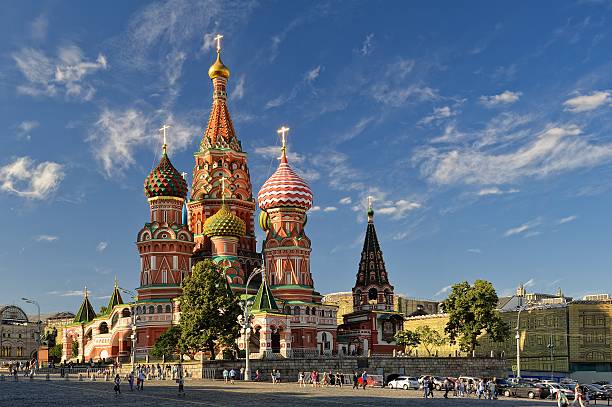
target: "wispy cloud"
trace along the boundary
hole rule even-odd
[[[436,296],[436,297],[451,291],[453,286],[449,285],[442,288],[433,295]]]
[[[339,200],[339,203],[343,205],[348,205],[352,203],[352,198],[350,197],[344,197]]]
[[[310,208],[309,212],[317,212],[321,210],[321,207],[316,205]]]
[[[469,253],[476,254],[482,254],[482,250],[477,248],[472,248],[465,250]]]
[[[523,286],[527,288],[528,287],[533,287],[535,285],[536,281],[534,278],[530,278],[527,282],[523,283]]]
[[[478,191],[477,194],[479,196],[500,195],[508,194],[512,194],[520,192],[520,190],[518,189],[513,188],[509,189],[502,189],[498,187],[492,187],[490,188],[484,188]]]
[[[48,20],[45,15],[40,15],[32,21],[29,25],[30,36],[33,40],[40,41],[44,40],[47,35],[48,24]]]
[[[399,219],[405,217],[409,212],[422,207],[420,203],[409,200],[401,199],[394,202],[390,202],[384,206],[376,210],[376,213],[383,215],[388,215],[395,219]]]
[[[323,209],[324,212],[334,212],[338,210],[338,208],[333,206],[328,206]]]
[[[350,129],[336,137],[332,140],[336,143],[339,143],[351,140],[359,135],[375,120],[375,116],[367,116],[358,120]]]
[[[392,237],[393,240],[403,240],[409,236],[409,233],[405,231],[403,232],[399,232],[394,234]]]
[[[236,82],[236,84],[234,85],[230,94],[230,98],[235,100],[239,100],[243,98],[244,97],[245,89],[245,75],[241,75]]]
[[[254,153],[268,159],[279,159],[281,155],[281,146],[272,145],[270,146],[262,146],[254,148]],[[289,149],[286,154],[289,161],[293,163],[298,163],[303,161],[304,157],[299,154],[294,152]]]
[[[317,79],[324,68],[322,65],[319,65],[306,72],[305,76],[304,74],[304,79],[306,83],[311,83],[315,81]]]
[[[47,293],[50,295],[55,295],[63,297],[80,297],[84,295],[84,291],[80,290],[71,290],[67,291],[51,291]]]
[[[46,161],[35,165],[34,160],[27,156],[17,158],[12,162],[4,166],[0,167],[0,190],[11,193],[23,198],[40,200],[48,198],[58,187],[65,175],[63,165],[53,162]]]
[[[364,56],[370,55],[374,48],[374,40],[375,34],[371,33],[367,35],[359,49],[359,53],[363,56]]]
[[[566,224],[567,223],[572,222],[578,219],[578,216],[576,215],[572,215],[570,216],[564,217],[557,220],[556,223],[560,225],[562,224]]]
[[[16,128],[17,128],[17,137],[20,139],[30,140],[31,136],[31,132],[38,127],[39,127],[39,123],[36,121],[31,120],[33,121],[24,121],[18,124]]]
[[[53,242],[59,239],[59,237],[55,235],[49,235],[43,234],[35,237],[35,240],[38,242]]]
[[[101,252],[105,251],[108,246],[108,242],[104,241],[102,241],[98,243],[96,247],[96,251]]]
[[[514,92],[506,90],[500,94],[488,96],[481,96],[480,100],[482,104],[488,107],[494,107],[500,105],[506,105],[511,104],[517,102],[522,94],[521,92]]]
[[[431,147],[420,150],[413,156],[413,161],[421,164],[421,172],[429,181],[438,184],[472,184],[495,185],[513,183],[528,177],[544,177],[581,168],[588,168],[612,161],[612,144],[594,144],[584,137],[578,137],[583,133],[577,125],[564,125],[546,128],[526,144],[505,153],[498,153],[493,149],[486,149],[479,146],[469,146],[448,151]]]
[[[565,110],[576,113],[594,110],[602,106],[612,104],[612,96],[610,91],[596,91],[588,95],[580,95],[569,99],[564,102]]]
[[[538,217],[538,219],[533,220],[516,227],[508,229],[504,234],[505,237],[508,237],[518,235],[524,235],[526,238],[528,233],[533,233],[533,229],[541,225],[541,221]],[[529,236],[534,236],[533,234]]]
[[[423,125],[424,124],[428,124],[432,122],[448,118],[456,115],[456,112],[452,110],[450,106],[442,106],[444,107],[435,108],[433,113],[421,119],[417,124]]]
[[[42,51],[29,48],[25,48],[13,54],[13,58],[18,68],[28,82],[16,88],[19,93],[32,96],[54,96],[62,94],[68,99],[74,99],[88,101],[92,99],[96,90],[90,82],[85,79],[98,70],[105,70],[108,66],[106,57],[100,53],[95,60],[87,60],[84,56],[82,51],[78,46],[60,47],[56,58],[49,58]]]

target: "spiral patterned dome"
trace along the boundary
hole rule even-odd
[[[306,210],[311,209],[313,202],[313,195],[311,190],[307,183],[293,171],[289,165],[284,154],[279,165],[275,172],[263,185],[258,194],[258,202],[261,209],[266,210],[270,208],[281,207],[297,207]]]
[[[219,210],[212,216],[207,219],[204,224],[203,232],[207,237],[224,236],[233,236],[239,238],[245,236],[246,232],[246,226],[244,221],[237,216],[233,214],[224,203]]]
[[[151,172],[144,182],[144,191],[147,198],[151,198],[163,196],[169,196],[182,198],[186,197],[188,188],[186,180],[183,177],[174,167],[170,161],[166,153],[164,152],[159,163]]]

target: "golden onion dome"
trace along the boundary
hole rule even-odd
[[[219,210],[212,216],[207,219],[204,224],[203,232],[207,237],[224,236],[231,236],[239,238],[245,236],[246,232],[246,226],[244,221],[232,213],[224,203]]]
[[[230,70],[222,62],[220,57],[220,53],[218,51],[216,60],[213,64],[209,69],[208,74],[211,79],[217,78],[218,77],[222,77],[226,79],[230,78]]]

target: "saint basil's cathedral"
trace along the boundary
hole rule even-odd
[[[278,168],[263,185],[255,202],[245,153],[236,134],[227,104],[227,86],[231,71],[221,62],[219,45],[216,60],[208,71],[213,87],[213,98],[210,116],[195,158],[190,196],[185,174],[180,174],[170,161],[164,136],[161,160],[144,181],[144,192],[150,206],[150,219],[138,233],[136,245],[140,256],[140,285],[132,303],[124,303],[117,281],[104,315],[96,315],[86,290],[83,301],[74,321],[63,329],[63,359],[96,360],[111,358],[128,361],[132,352],[132,334],[135,329],[135,354],[138,359],[145,357],[160,335],[180,319],[179,297],[182,292],[182,283],[196,262],[211,258],[224,272],[233,291],[252,300],[252,330],[247,345],[245,337],[238,339],[239,349],[249,346],[251,358],[278,357],[312,357],[340,351],[376,349],[376,344],[384,339],[387,344],[392,344],[392,336],[400,326],[391,309],[393,288],[389,283],[373,226],[371,205],[368,214],[369,223],[354,293],[354,311],[340,328],[343,338],[338,338],[337,306],[322,303],[322,296],[315,290],[310,268],[311,243],[306,233],[307,212],[313,205],[313,194],[306,182],[293,170],[288,161],[284,139],[287,128],[279,129],[283,140]],[[261,210],[258,223],[265,233],[261,254],[257,251],[254,216],[257,204]],[[382,351],[390,351],[391,347],[378,347]],[[252,285],[246,286],[249,277],[253,277]]]

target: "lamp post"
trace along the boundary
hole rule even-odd
[[[518,311],[517,317],[516,332],[516,364],[517,362],[516,368],[517,366],[516,373],[516,378],[519,379],[521,378],[520,352],[520,316],[521,312],[525,307],[524,305],[520,305]]]
[[[40,368],[39,367],[39,361],[40,339],[40,308],[39,303],[35,300],[26,298],[22,298],[23,301],[30,304],[34,304],[37,308],[38,317],[37,321],[36,338],[36,343],[37,347],[36,352],[36,369]]]
[[[132,316],[132,327],[131,325],[132,331],[130,338],[132,343],[131,350],[131,355],[132,375],[135,375],[135,358],[136,338],[137,321],[136,308],[136,300],[137,294],[130,290],[125,289],[120,287],[118,287],[121,291],[129,295],[132,299],[134,301],[131,314]]]
[[[247,300],[248,294],[248,288],[251,281],[253,277],[259,274],[262,274],[262,278],[266,278],[265,275],[265,269],[263,265],[262,267],[253,269],[246,282],[245,289],[245,297],[243,302],[244,308],[244,313],[242,321],[244,336],[245,334],[245,367],[244,380],[249,381],[251,376],[250,367],[250,344],[251,322],[250,308],[252,305],[252,301]]]
[[[547,344],[547,348],[550,350],[551,364],[551,380],[554,380],[554,346],[555,348],[554,341],[554,336],[552,333],[550,339],[548,346]]]

